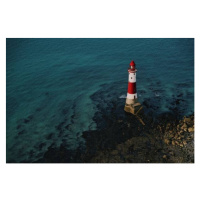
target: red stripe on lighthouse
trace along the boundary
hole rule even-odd
[[[128,93],[131,94],[135,94],[136,92],[136,82],[133,83],[129,82],[128,85]]]

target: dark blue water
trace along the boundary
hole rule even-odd
[[[178,108],[180,116],[188,115],[194,112],[194,39],[7,39],[6,44],[6,54],[7,116],[7,162],[20,162],[26,160],[32,162],[42,157],[44,153],[52,143],[58,146],[64,142],[69,149],[76,149],[85,142],[82,136],[82,131],[95,130],[97,127],[94,117],[101,108],[113,101],[118,102],[123,111],[127,89],[128,74],[127,69],[131,60],[135,60],[137,71],[137,90],[139,101],[153,112],[157,114],[165,112],[171,112],[174,108]],[[153,108],[148,104],[154,104]]]

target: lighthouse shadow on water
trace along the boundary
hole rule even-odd
[[[190,38],[175,39],[171,38],[147,39],[130,38],[124,39],[66,39],[10,39],[6,39],[6,155],[6,163],[13,163],[194,163],[194,39]],[[137,74],[137,89],[136,86],[136,72]]]

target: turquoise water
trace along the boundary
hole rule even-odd
[[[99,112],[103,108],[109,105],[113,101],[119,105],[118,111],[119,115],[124,113],[123,108],[126,96],[128,80],[128,74],[127,69],[131,60],[135,60],[137,71],[137,90],[139,101],[146,106],[146,112],[151,111],[151,113],[158,114],[165,112],[172,112],[174,108],[179,110],[179,117],[190,114],[194,112],[194,39],[7,39],[6,42],[6,96],[7,100],[6,111],[7,130],[6,137],[7,149],[6,154],[7,158],[7,162],[21,162],[25,161],[32,162],[42,157],[44,153],[51,144],[57,146],[64,144],[72,150],[84,145],[85,141],[82,137],[82,131],[97,130],[98,122],[93,118],[103,114]]]

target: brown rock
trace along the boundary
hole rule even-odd
[[[183,133],[181,129],[180,131],[177,132],[178,135],[181,135]]]
[[[169,130],[170,126],[171,126],[169,122],[166,126],[166,129]]]
[[[187,143],[184,139],[183,144],[184,145],[188,144]]]
[[[164,143],[168,145],[169,145],[170,141],[169,139],[164,139]]]
[[[184,135],[184,133],[181,129],[180,134],[180,135]]]
[[[181,147],[183,147],[183,144],[180,144]]]
[[[179,142],[177,141],[175,141],[175,144],[179,145]]]
[[[175,141],[173,139],[172,141],[172,145],[175,145]]]
[[[184,123],[181,128],[182,130],[187,129],[187,125],[188,124]]]
[[[168,157],[165,155],[163,155],[163,158],[166,159]]]
[[[189,118],[184,118],[183,122],[184,121],[186,123],[190,123],[191,121],[191,119]]]
[[[193,127],[189,127],[191,128],[188,128],[189,133],[190,132],[194,132],[194,128]]]

